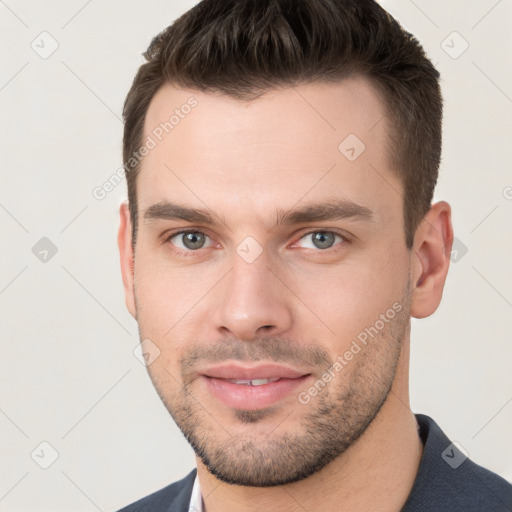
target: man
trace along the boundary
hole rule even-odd
[[[416,40],[372,0],[205,0],[194,7],[152,41],[125,102],[124,158],[130,201],[120,209],[119,247],[127,307],[138,323],[150,377],[162,401],[196,452],[197,469],[181,480],[123,509],[127,511],[374,511],[512,511],[512,485],[472,462],[450,442],[431,418],[410,412],[408,390],[410,319],[433,315],[441,300],[453,238],[450,207],[446,202],[431,203],[440,160],[442,104],[437,72]]]

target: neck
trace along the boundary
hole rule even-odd
[[[380,512],[395,512],[400,510],[406,501],[414,482],[423,450],[423,446],[417,431],[417,423],[409,407],[408,384],[408,370],[409,350],[408,343],[404,343],[396,376],[388,398],[373,421],[361,437],[342,454],[320,471],[301,481],[282,486],[259,488],[229,485],[221,482],[208,472],[207,468],[197,459],[198,476],[206,512],[254,512],[262,510],[272,510],[282,512],[302,512],[306,510],[339,510],[345,512],[376,510],[376,502]]]

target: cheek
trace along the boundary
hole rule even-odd
[[[169,307],[176,299],[177,291],[181,285],[171,278],[170,273],[165,271],[160,261],[153,256],[153,250],[145,250],[139,243],[135,260],[134,286],[137,309],[137,320],[142,337],[159,340],[174,323],[174,309]]]
[[[330,332],[340,350],[348,344],[363,330],[372,325],[396,303],[401,303],[407,281],[407,258],[396,248],[379,250],[373,249],[370,257],[360,257],[357,262],[349,259],[336,267],[322,268],[316,269],[314,273],[297,272],[292,279],[296,282],[296,294],[311,312],[300,316],[299,320],[302,324],[298,327],[305,332],[311,331],[313,325],[323,324],[325,334]]]
[[[137,307],[137,318],[141,335],[153,339],[166,347],[171,339],[173,345],[180,339],[187,339],[198,334],[190,331],[191,326],[198,325],[197,318],[209,290],[213,289],[221,274],[221,269],[208,265],[200,265],[180,266],[172,265],[160,254],[154,255],[149,251],[145,254],[141,251],[136,259],[135,270],[135,292]]]
[[[188,298],[195,295],[201,288],[201,282],[204,276],[199,275],[195,266],[189,267],[172,265],[166,257],[164,251],[160,248],[155,251],[141,251],[136,259],[135,268],[135,282],[137,294],[140,300],[140,304],[146,308],[156,311],[169,309],[168,313],[174,314]]]

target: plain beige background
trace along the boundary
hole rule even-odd
[[[0,68],[1,150],[0,225],[1,236],[0,289],[1,344],[0,373],[0,511],[112,511],[185,475],[194,465],[193,453],[160,402],[139,359],[137,325],[125,309],[116,244],[117,210],[126,193],[124,181],[99,201],[92,193],[121,167],[122,104],[145,49],[154,35],[196,2],[189,0],[40,1],[0,0],[2,64]],[[436,197],[452,203],[457,243],[441,307],[432,318],[413,322],[412,341],[411,390],[413,411],[431,414],[451,438],[459,442],[476,461],[512,480],[512,343],[512,273],[510,268],[512,211],[512,75],[510,66],[512,1],[382,0],[382,4],[421,41],[441,73],[446,106],[443,162]]]

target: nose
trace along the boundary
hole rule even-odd
[[[232,269],[226,277],[221,290],[216,313],[217,329],[223,336],[229,335],[241,340],[249,340],[264,336],[279,335],[289,330],[292,324],[291,305],[286,295],[286,289],[269,267],[266,258],[262,255],[254,262],[248,263],[236,255]]]

